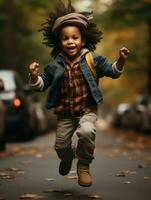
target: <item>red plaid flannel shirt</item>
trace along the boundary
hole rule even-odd
[[[64,77],[61,86],[61,96],[59,104],[54,108],[54,112],[58,114],[61,113],[67,113],[71,115],[76,115],[91,112],[91,107],[87,106],[88,98],[90,93],[88,85],[84,77],[80,68],[80,62],[81,56],[87,51],[82,51],[84,52],[81,52],[80,56],[72,62],[70,61],[65,57],[64,56],[66,65],[65,68]]]

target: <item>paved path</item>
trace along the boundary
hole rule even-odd
[[[91,187],[87,188],[80,187],[77,183],[76,174],[76,159],[73,163],[72,171],[69,176],[63,177],[58,174],[58,169],[59,161],[53,149],[54,139],[55,138],[53,133],[48,134],[38,138],[31,142],[18,144],[11,144],[7,145],[7,152],[9,152],[8,156],[0,159],[0,199],[12,200],[16,200],[27,197],[27,193],[31,200],[32,199],[56,200],[60,199],[83,200],[93,199],[114,200],[151,200],[151,137],[146,138],[141,136],[140,137],[130,134],[126,135],[126,133],[121,131],[117,133],[113,133],[113,131],[105,130],[100,130],[100,120],[98,123],[98,129],[96,143],[96,149],[95,153],[96,157],[91,167],[93,178],[93,184]],[[76,138],[75,136],[74,143],[76,143]]]

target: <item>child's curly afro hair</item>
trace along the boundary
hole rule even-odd
[[[51,31],[53,26],[56,19],[67,14],[71,13],[76,12],[75,8],[72,5],[70,0],[68,0],[68,4],[67,8],[61,0],[58,0],[55,6],[53,11],[49,13],[49,17],[46,21],[46,22],[42,24],[42,28],[38,31],[42,31],[44,36],[43,43],[44,44],[47,46],[52,48],[51,55],[55,58],[61,51],[61,49],[59,39],[59,31],[57,32],[53,32]],[[84,47],[90,49],[88,50],[93,51],[96,49],[96,45],[102,38],[102,33],[97,27],[95,23],[90,19],[89,19],[91,15],[92,17],[92,12],[80,12],[80,14],[82,14],[88,18],[89,20],[89,24],[88,24],[87,28],[85,28],[79,27],[80,30],[83,38],[85,42],[85,46]]]

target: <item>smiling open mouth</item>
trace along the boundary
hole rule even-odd
[[[76,47],[68,47],[66,48],[70,51],[71,49],[71,51],[76,49]]]

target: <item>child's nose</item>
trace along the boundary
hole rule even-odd
[[[68,42],[68,44],[73,43],[73,39],[69,39]]]

